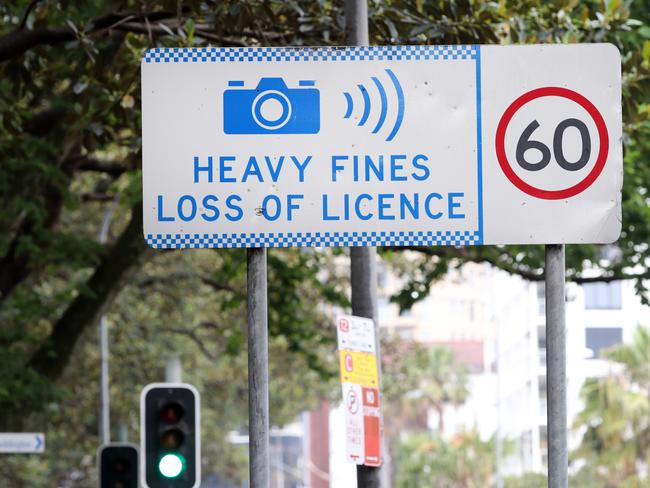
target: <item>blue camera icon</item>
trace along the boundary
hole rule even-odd
[[[314,88],[315,82],[310,80],[301,80],[298,88],[288,88],[283,78],[261,78],[255,89],[244,89],[244,82],[237,80],[228,82],[229,89],[225,90],[223,96],[223,110],[224,130],[225,134],[314,134],[320,131],[320,93],[318,89]]]

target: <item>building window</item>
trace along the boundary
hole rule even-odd
[[[537,328],[537,345],[538,349],[546,349],[546,326],[544,325],[538,325]]]
[[[618,328],[585,328],[586,344],[587,348],[593,351],[593,358],[597,358],[600,357],[601,350],[605,349],[618,344],[622,343],[622,328],[618,327]]]
[[[547,394],[547,385],[546,376],[538,376],[538,392],[540,399],[546,400]]]
[[[414,330],[415,328],[411,326],[406,326],[408,327],[401,326],[403,327],[397,327],[396,329],[398,334],[401,339],[406,340],[412,340],[414,337]]]
[[[406,309],[400,310],[400,314],[399,312],[400,317],[412,317],[413,315],[413,313],[412,308],[410,308]]]
[[[545,284],[543,281],[537,283],[537,295],[538,313],[542,316],[545,312]]]
[[[622,298],[621,281],[615,281],[610,283],[591,283],[583,285],[585,296],[585,309],[622,309]]]

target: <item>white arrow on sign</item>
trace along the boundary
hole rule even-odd
[[[0,433],[0,453],[43,453],[45,448],[45,437],[43,433]]]

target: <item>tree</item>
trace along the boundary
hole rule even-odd
[[[183,365],[183,379],[197,386],[202,395],[203,471],[241,484],[247,477],[247,454],[245,448],[238,449],[228,442],[228,433],[243,430],[247,424],[247,359],[246,354],[245,271],[236,275],[227,269],[240,269],[239,261],[245,260],[245,252],[221,253],[208,250],[189,253],[166,253],[145,262],[139,273],[135,274],[116,299],[107,316],[111,345],[110,390],[112,437],[115,441],[119,424],[128,427],[131,442],[137,440],[139,433],[139,392],[146,383],[163,380],[163,361],[170,355],[178,355]],[[293,420],[298,413],[316,406],[324,398],[333,398],[340,389],[336,374],[338,363],[334,353],[334,330],[328,317],[313,307],[314,301],[322,299],[321,284],[303,281],[304,269],[326,270],[327,266],[310,266],[301,260],[321,259],[319,252],[298,253],[278,251],[270,255],[271,274],[277,286],[269,291],[271,300],[276,306],[271,315],[270,362],[270,417],[273,425],[282,425]],[[0,485],[19,488],[57,486],[96,487],[94,453],[99,443],[98,434],[99,356],[97,327],[84,331],[66,369],[53,392],[54,398],[46,398],[43,412],[29,414],[20,408],[24,403],[13,404],[2,414],[21,415],[25,429],[46,432],[47,452],[36,457],[2,455],[0,466]],[[290,276],[275,265],[277,259],[300,275]],[[9,389],[8,398],[16,398]]]
[[[616,346],[604,353],[604,357],[615,362],[608,377],[588,379],[583,386],[581,394],[584,404],[584,410],[576,417],[575,426],[582,435],[580,446],[572,454],[572,460],[580,465],[584,464],[582,470],[584,476],[590,476],[602,483],[604,487],[637,486],[648,484],[647,471],[650,458],[650,359],[650,330],[639,327],[635,333],[633,342],[628,345]]]
[[[444,420],[445,410],[448,406],[461,406],[467,399],[469,392],[467,385],[467,371],[463,364],[458,361],[453,351],[445,347],[433,347],[424,353],[424,360],[421,364],[420,376],[415,389],[406,401],[412,404],[416,412],[425,412],[430,408],[434,409],[438,417],[438,431],[441,435],[445,435],[445,424]]]
[[[391,463],[392,477],[399,477],[402,470],[400,459],[404,456],[402,441],[405,435],[417,435],[428,432],[427,420],[429,411],[434,408],[438,415],[438,430],[435,434],[442,439],[444,434],[444,409],[451,405],[457,406],[465,402],[468,395],[466,371],[464,365],[458,361],[451,350],[445,347],[429,347],[416,343],[395,339],[382,342],[382,374],[383,410],[385,420],[384,432],[391,459],[398,459],[398,464]]]
[[[487,441],[482,441],[477,433],[469,431],[456,434],[449,440],[445,440],[438,434],[425,434],[413,435],[400,445],[397,458],[398,467],[396,487],[464,488],[480,488],[489,486],[492,481],[495,450],[493,440]]]
[[[3,171],[0,175],[0,237],[0,316],[5,324],[29,307],[35,321],[46,320],[38,335],[29,334],[28,361],[20,363],[33,379],[20,381],[56,380],[67,363],[76,341],[118,291],[128,272],[146,255],[140,236],[131,231],[139,226],[138,212],[140,187],[139,64],[142,50],[153,45],[201,46],[209,43],[226,46],[343,44],[343,13],[340,3],[299,1],[190,2],[179,8],[176,2],[147,3],[131,0],[117,6],[96,0],[71,8],[64,1],[22,1],[0,6],[0,56]],[[643,197],[647,192],[648,168],[641,163],[647,157],[647,87],[648,49],[641,51],[642,25],[630,18],[629,10],[624,3],[612,2],[602,10],[598,3],[530,2],[501,3],[373,1],[369,9],[372,43],[384,44],[613,41],[624,51],[626,140],[628,144],[624,197],[625,231],[619,245],[620,259],[603,261],[595,245],[568,248],[568,278],[587,282],[581,271],[596,265],[602,270],[599,279],[638,278],[640,291],[646,272],[648,210]],[[542,248],[513,246],[469,248],[414,248],[421,256],[403,292],[394,297],[403,308],[425,295],[431,283],[449,268],[470,261],[488,262],[531,279],[541,279]],[[122,229],[104,248],[96,242],[102,211],[116,199],[121,202],[116,229]],[[132,250],[118,268],[112,267],[124,247]],[[8,339],[18,332],[6,325],[2,333]]]

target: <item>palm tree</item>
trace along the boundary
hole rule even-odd
[[[412,401],[417,412],[426,414],[429,408],[433,408],[438,416],[438,431],[442,436],[445,430],[444,413],[445,409],[448,405],[457,406],[462,405],[467,399],[469,393],[467,385],[467,371],[465,367],[456,357],[453,351],[446,347],[435,346],[431,348],[427,353],[423,370]]]
[[[638,486],[640,472],[647,470],[650,452],[650,330],[640,327],[635,331],[633,343],[615,347],[605,352],[604,357],[615,362],[608,377],[588,379],[582,389],[581,395],[585,405],[583,410],[576,418],[575,427],[584,433],[579,447],[572,455],[573,459],[585,462],[585,467],[611,487],[628,486]]]

